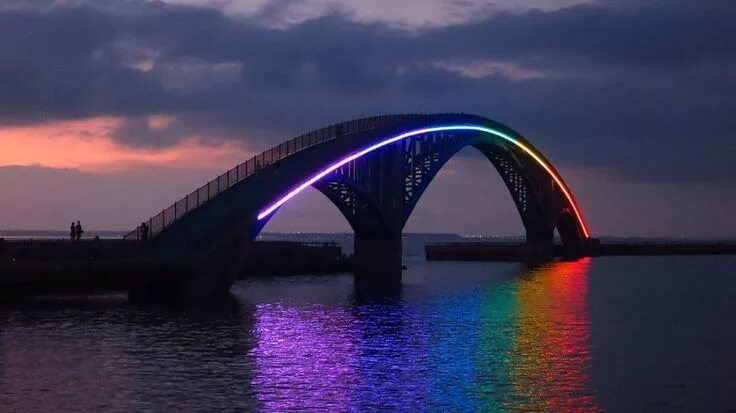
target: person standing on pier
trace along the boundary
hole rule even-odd
[[[76,228],[74,223],[72,220],[70,228],[70,240],[74,241],[76,238]]]
[[[148,225],[144,222],[143,222],[140,227],[140,238],[143,242],[144,241],[148,240],[149,229]]]
[[[82,233],[84,232],[82,228],[81,223],[80,221],[77,221],[75,228],[76,235],[76,239],[78,242],[81,238]]]

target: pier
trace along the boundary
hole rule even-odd
[[[9,240],[0,238],[0,300],[40,294],[73,294],[128,293],[154,281],[176,277],[192,269],[185,266],[177,267],[140,260],[146,246],[144,242],[118,239],[87,239],[76,241],[57,239],[19,239]],[[349,270],[349,261],[343,254],[339,244],[332,242],[312,243],[285,241],[254,241],[245,256],[243,268],[239,271],[237,278],[284,275],[333,273]]]

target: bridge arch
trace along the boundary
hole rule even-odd
[[[317,188],[331,200],[345,216],[358,237],[375,231],[376,235],[399,234],[421,196],[437,173],[458,151],[467,146],[474,146],[495,166],[512,195],[525,227],[529,242],[536,245],[550,247],[554,229],[558,229],[567,250],[573,254],[580,249],[583,240],[589,237],[589,232],[571,192],[551,164],[529,143],[506,127],[494,127],[479,123],[430,126],[407,131],[394,136],[382,137],[368,146],[331,162],[262,209],[256,217],[260,220],[267,219],[281,206],[310,186]],[[388,172],[375,179],[368,174],[371,164],[389,165]],[[386,188],[403,196],[402,200],[385,192]]]
[[[510,192],[522,219],[530,248],[542,255],[551,255],[555,227],[571,255],[580,255],[580,248],[589,237],[589,231],[574,197],[562,178],[552,165],[536,148],[513,129],[484,117],[467,114],[435,114],[431,115],[395,115],[358,119],[329,126],[287,141],[237,166],[186,197],[149,221],[153,236],[148,252],[153,259],[168,259],[236,255],[257,235],[274,212],[311,185],[326,195],[341,211],[356,232],[356,257],[360,251],[372,251],[365,256],[385,256],[397,253],[400,264],[401,230],[422,194],[442,166],[463,147],[472,146],[479,150],[498,171]],[[133,238],[141,236],[139,227],[128,235]],[[373,251],[382,248],[390,249],[382,252]]]

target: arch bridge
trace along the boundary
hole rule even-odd
[[[549,161],[529,142],[513,129],[487,118],[468,114],[410,114],[369,117],[336,124],[304,134],[272,148],[235,167],[198,189],[147,221],[151,237],[145,249],[145,260],[165,266],[174,263],[186,263],[198,273],[207,273],[210,280],[215,277],[228,287],[242,263],[242,258],[249,245],[277,210],[309,186],[316,188],[335,204],[354,230],[356,267],[363,269],[373,277],[393,273],[387,269],[401,268],[401,234],[404,226],[424,191],[443,165],[464,147],[471,146],[480,151],[499,173],[511,195],[524,225],[528,247],[539,257],[552,257],[554,233],[558,229],[567,257],[583,256],[590,234],[576,201],[562,178]],[[140,239],[141,227],[126,235],[126,239]],[[458,208],[466,207],[458,201]]]

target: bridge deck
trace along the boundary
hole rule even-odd
[[[149,237],[154,236],[190,212],[198,208],[224,191],[263,168],[273,163],[309,148],[342,137],[374,129],[378,127],[422,116],[418,114],[403,114],[401,115],[384,115],[358,119],[342,123],[335,124],[306,133],[271,148],[232,168],[200,187],[151,218],[146,223],[149,229]],[[141,239],[141,225],[123,237],[127,240],[136,240]]]

